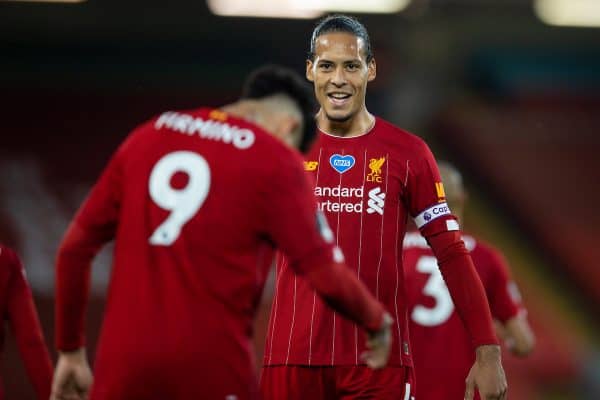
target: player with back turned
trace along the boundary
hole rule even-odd
[[[257,399],[258,393],[251,341],[252,322],[276,247],[291,257],[294,272],[303,275],[325,302],[366,329],[369,339],[366,357],[372,367],[382,367],[388,358],[391,318],[343,263],[343,257],[322,214],[318,210],[298,153],[290,147],[306,146],[314,129],[312,94],[305,81],[291,71],[278,67],[265,67],[250,77],[241,100],[223,107],[164,113],[139,127],[119,147],[75,217],[64,238],[57,256],[56,340],[60,354],[53,385],[53,399],[84,399],[92,382],[85,354],[83,328],[91,260],[104,243],[115,238],[114,262],[103,325],[98,345],[91,396],[92,400],[210,399],[233,400]]]
[[[360,356],[364,350],[362,333],[356,326],[325,307],[305,280],[293,273],[287,260],[278,263],[274,300],[267,334],[260,390],[266,399],[410,399],[414,394],[414,387],[401,252],[407,217],[412,217],[440,260],[440,266],[459,313],[470,335],[476,360],[469,375],[467,397],[471,396],[476,385],[485,399],[505,399],[506,383],[500,360],[500,352],[483,288],[462,241],[458,223],[447,207],[437,166],[429,149],[421,139],[369,113],[365,105],[367,83],[376,77],[376,66],[366,28],[355,19],[344,15],[334,15],[321,20],[313,31],[305,75],[313,83],[316,97],[321,107],[317,115],[318,137],[305,162],[305,167],[315,182],[314,191],[336,237],[337,244],[345,253],[346,261],[357,276],[385,306],[395,320],[392,331],[394,338],[389,367],[375,371],[366,368]]]
[[[38,399],[48,400],[52,377],[52,363],[46,345],[33,299],[31,290],[27,281],[24,268],[17,254],[10,248],[0,244],[0,312],[2,316],[2,322],[7,321],[15,338],[25,367]],[[0,329],[0,351],[4,342],[4,329]],[[4,399],[4,390],[0,379],[0,400]]]
[[[405,236],[403,257],[405,267],[410,336],[414,355],[414,364],[417,382],[416,398],[420,400],[460,399],[464,392],[464,380],[474,360],[469,336],[455,311],[454,305],[438,268],[437,262],[425,240],[418,232],[410,232]],[[463,234],[463,239],[485,288],[491,311],[502,339],[512,353],[518,356],[526,356],[534,347],[534,336],[527,321],[525,309],[515,282],[511,279],[508,265],[499,251],[470,235]],[[462,221],[463,211],[466,200],[466,192],[463,186],[461,174],[448,162],[439,162],[440,173],[445,186],[446,199],[454,214]]]

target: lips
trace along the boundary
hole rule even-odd
[[[348,103],[351,97],[351,94],[343,92],[331,92],[327,94],[327,96],[330,102],[335,106],[342,106]]]

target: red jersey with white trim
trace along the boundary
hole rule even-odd
[[[50,356],[43,335],[31,291],[26,278],[24,268],[17,254],[6,246],[0,245],[0,313],[3,322],[7,320],[15,337],[23,362],[38,399],[49,399],[53,371]],[[4,329],[0,329],[0,351],[4,342]],[[4,398],[2,383],[0,379],[0,400]]]
[[[475,360],[475,355],[469,335],[458,315],[438,267],[437,261],[423,236],[415,232],[407,233],[404,242],[404,257],[409,315],[410,337],[415,358],[414,365],[418,384],[415,398],[421,400],[460,399],[464,397],[466,377]],[[501,322],[505,322],[524,310],[516,284],[511,280],[508,266],[501,254],[490,246],[467,235],[462,235],[465,246],[469,251],[476,269],[485,289],[492,316]]]
[[[316,203],[299,154],[256,126],[217,110],[202,109],[193,111],[165,113],[136,129],[118,149],[74,219],[63,241],[57,259],[57,347],[63,351],[83,346],[83,326],[90,262],[102,244],[115,237],[114,262],[102,330],[97,351],[92,399],[186,399],[190,398],[241,399],[254,398],[258,393],[252,342],[252,323],[276,246],[291,258],[296,272],[307,272],[317,266],[331,265],[341,256],[323,219],[319,220]]]
[[[449,212],[436,163],[427,145],[419,138],[394,126],[386,121],[376,117],[374,128],[360,136],[345,138],[320,132],[305,162],[305,168],[315,183],[314,191],[321,209],[326,215],[348,265],[394,317],[393,342],[390,365],[411,365],[402,261],[402,242],[406,229],[407,217],[412,216],[426,236],[449,230],[459,230],[456,220]],[[267,335],[264,358],[264,365],[361,365],[360,354],[366,350],[364,334],[352,323],[325,307],[304,279],[297,277],[289,270],[287,260],[281,257],[277,264],[276,287]]]

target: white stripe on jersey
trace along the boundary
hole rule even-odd
[[[383,212],[381,216],[381,220],[380,243],[380,255],[378,264],[377,268],[376,283],[376,297],[379,301],[379,276],[381,264],[383,256],[383,244],[384,220],[385,212]],[[388,190],[389,174],[389,154],[386,154],[386,176],[385,178],[386,182],[385,193],[387,194]]]
[[[410,383],[406,383],[405,388],[405,393],[404,400],[409,400],[410,396],[410,393],[411,387]]]
[[[402,358],[402,348],[400,330],[400,325],[399,323],[400,319],[398,309],[398,301],[397,301],[399,285],[399,267],[398,263],[399,257],[398,250],[399,230],[400,208],[401,201],[398,201],[397,206],[397,217],[396,226],[395,249],[395,256],[396,278],[396,283],[394,300],[395,312],[395,320],[397,325],[398,337],[398,345],[400,357],[400,361]]]
[[[287,365],[288,363],[290,352],[292,338],[294,325],[295,321],[296,303],[297,274],[294,274],[294,285],[293,304],[293,309],[292,318],[289,337],[287,354],[285,364]]]
[[[333,312],[333,328],[332,349],[331,364],[334,365],[335,345],[335,339],[336,317],[336,312]],[[341,209],[338,209],[337,217],[336,238],[336,245],[340,248],[339,241],[339,231],[340,221]],[[342,184],[342,175],[340,172],[339,177],[339,188]],[[338,197],[338,202],[341,202],[341,191]],[[342,156],[346,155],[343,148],[341,151]]]
[[[309,348],[308,363],[309,367],[311,365],[312,351],[312,347],[313,327],[314,317],[315,313],[316,297],[316,292],[313,292],[313,301],[311,319],[310,333],[309,342]]]
[[[331,361],[331,365],[334,365],[335,344],[335,337],[336,319],[336,314],[337,313],[333,312],[333,333],[332,346]]]
[[[359,247],[358,252],[358,261],[357,276],[360,280],[361,262],[362,247],[363,225],[363,220],[364,212],[361,212],[360,217]],[[354,324],[355,336],[355,359],[357,365],[358,363],[358,328],[356,324]],[[366,176],[366,167],[367,151],[366,148],[364,153],[363,172],[363,181],[362,186],[364,187]],[[360,202],[364,204],[364,189],[363,194]]]

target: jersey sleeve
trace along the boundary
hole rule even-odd
[[[407,175],[408,207],[416,225],[427,240],[437,259],[442,274],[456,308],[457,312],[470,335],[473,346],[498,343],[493,327],[491,314],[485,290],[473,264],[472,260],[461,239],[459,225],[456,219],[452,214],[446,202],[445,193],[437,165],[431,151],[423,141],[419,141]]]
[[[438,261],[439,267],[445,282],[456,308],[457,312],[470,336],[474,348],[483,345],[499,343],[494,331],[491,313],[485,289],[470,256],[458,231],[446,231],[434,235],[428,236],[427,240]]]
[[[272,177],[268,179],[267,187],[263,202],[266,206],[264,212],[264,220],[269,237],[274,241],[278,249],[286,255],[292,267],[297,273],[304,274],[313,266],[331,264],[336,256],[338,262],[342,261],[343,257],[341,252],[334,244],[334,236],[323,214],[317,210],[317,205],[309,181],[302,168],[300,157],[294,157],[283,162]]]
[[[490,286],[487,290],[492,316],[503,323],[514,317],[521,311],[525,311],[522,305],[519,292],[515,282],[511,280],[508,264],[505,258],[497,251],[489,249],[489,258],[488,265],[490,276],[489,284]]]
[[[84,345],[84,316],[89,292],[91,261],[103,245],[114,238],[117,227],[120,208],[122,184],[121,148],[113,157],[70,224],[59,248],[56,261],[56,345],[59,350],[66,351],[74,350]]]
[[[446,202],[444,189],[436,162],[429,148],[424,142],[418,141],[419,145],[415,151],[416,155],[408,164],[406,187],[407,193],[407,206],[416,226],[425,237],[442,232],[459,230],[459,225],[449,208]]]
[[[35,306],[31,290],[26,279],[24,267],[15,253],[7,251],[11,273],[8,289],[7,304],[8,318],[28,375],[38,399],[49,399],[52,377],[52,365]]]
[[[303,275],[326,304],[342,315],[370,331],[376,331],[380,329],[383,319],[384,309],[343,262],[342,252],[334,243],[334,237],[325,217],[318,209],[309,181],[304,172],[300,156],[289,158],[280,164],[274,177],[270,178],[263,204],[268,204],[263,221],[267,228],[268,236],[287,257],[290,265],[296,273]]]

